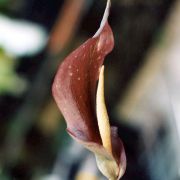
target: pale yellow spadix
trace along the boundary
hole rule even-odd
[[[100,72],[98,85],[97,89],[96,102],[96,109],[98,125],[100,134],[104,148],[110,153],[112,154],[111,134],[110,124],[109,123],[109,119],[105,103],[104,92],[104,66],[102,66]]]

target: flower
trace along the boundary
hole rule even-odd
[[[83,44],[69,55],[65,59],[60,66],[54,80],[52,88],[53,95],[55,100],[67,123],[67,131],[73,138],[95,154],[98,167],[105,176],[110,179],[119,179],[124,174],[126,166],[126,158],[123,145],[118,135],[116,127],[110,127],[109,120],[105,104],[104,95],[104,66],[102,66],[105,56],[112,51],[114,44],[114,40],[112,31],[107,21],[110,5],[110,0],[108,0],[106,8],[100,27],[93,37],[89,39]]]

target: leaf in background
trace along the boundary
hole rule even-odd
[[[21,77],[16,73],[15,68],[17,61],[15,61],[13,56],[8,55],[3,49],[0,49],[0,95],[7,94],[11,94],[16,96],[20,95],[25,91],[27,87],[27,83],[25,79],[22,77]]]

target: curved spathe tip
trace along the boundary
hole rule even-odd
[[[111,0],[107,0],[106,8],[104,14],[99,28],[93,37],[94,38],[98,36],[99,36],[99,35],[103,29],[103,28],[105,25],[108,19],[110,8],[111,4]]]

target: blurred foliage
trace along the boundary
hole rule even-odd
[[[1,12],[5,13],[7,11],[9,4],[10,0],[0,0],[0,12],[3,13]]]
[[[8,4],[9,0],[0,0],[0,7],[6,6]]]
[[[6,93],[10,93],[16,95],[20,94],[21,93],[25,90],[26,86],[26,84],[25,80],[19,77],[15,70],[16,65],[17,61],[15,58],[5,53],[1,47],[0,52],[0,95]]]

